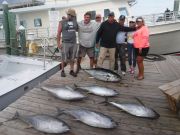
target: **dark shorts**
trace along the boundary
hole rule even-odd
[[[142,48],[142,53],[140,55],[139,50],[139,48],[135,48],[135,54],[136,56],[140,56],[144,57],[147,56],[147,55],[149,51],[149,47],[147,48]]]
[[[87,54],[89,58],[95,57],[94,56],[94,47],[88,48],[87,48],[81,45],[79,45],[79,49],[78,56],[81,57],[85,57],[86,53]]]

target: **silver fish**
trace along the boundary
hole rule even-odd
[[[111,70],[102,68],[95,68],[93,69],[85,69],[84,71],[88,73],[90,75],[94,77],[95,79],[108,82],[119,82],[121,80],[121,76],[120,75],[116,73]]]
[[[88,86],[77,86],[75,83],[74,85],[76,89],[80,89],[88,91],[88,93],[91,93],[99,96],[110,97],[118,95],[118,92],[114,90],[109,88],[96,85]]]
[[[23,116],[19,115],[19,114],[17,111],[14,117],[15,118],[17,118],[23,121],[28,124],[32,127],[39,131],[46,133],[56,133],[54,134],[60,133],[64,133],[70,130],[69,126],[64,122],[52,116],[46,115],[42,114],[44,115],[37,115],[27,116]]]
[[[79,92],[72,89],[71,87],[67,86],[50,85],[47,85],[40,88],[49,92],[60,99],[65,100],[71,101],[76,100],[80,100],[86,98],[86,96],[85,96]]]
[[[158,119],[160,116],[156,111],[152,109],[142,105],[135,104],[125,103],[121,103],[121,104],[113,102],[109,102],[109,104],[110,104],[130,114],[138,117],[153,119]]]
[[[108,129],[113,128],[115,128],[117,125],[117,123],[113,121],[113,119],[108,116],[103,114],[99,112],[92,111],[85,109],[67,109],[62,111],[59,109],[58,108],[59,113],[64,113],[69,115],[75,118],[75,119],[80,121],[88,125],[93,127],[104,128]]]

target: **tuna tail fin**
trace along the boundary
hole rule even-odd
[[[18,119],[20,116],[18,112],[16,111],[15,115],[11,118],[6,121],[5,122]]]
[[[6,122],[18,119],[20,116],[18,112],[16,111],[15,115],[11,118],[6,120],[7,121],[0,122],[0,126],[1,125],[5,122]]]
[[[104,104],[106,106],[109,104],[108,97],[107,98],[106,96],[104,101],[97,103],[100,104]]]
[[[17,110],[15,114],[12,118],[12,119],[16,119],[20,117],[18,116],[20,116],[18,111]]]
[[[65,109],[61,109],[57,107],[56,106],[57,112],[57,116],[63,115],[65,112],[64,113]]]
[[[74,83],[74,87],[77,88],[78,86],[78,85]]]
[[[36,86],[36,88],[41,89],[42,89],[42,87],[41,83],[37,83],[39,84]]]

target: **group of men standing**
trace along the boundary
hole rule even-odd
[[[87,54],[90,60],[90,68],[96,67],[103,67],[103,63],[106,56],[107,56],[107,52],[109,52],[109,69],[113,70],[117,70],[118,66],[118,62],[117,59],[119,56],[121,63],[121,69],[122,73],[127,71],[126,70],[125,59],[124,42],[125,42],[123,38],[124,34],[124,32],[134,31],[136,29],[135,28],[124,27],[124,23],[119,23],[115,20],[115,16],[113,11],[108,14],[108,19],[105,21],[101,23],[102,18],[100,14],[96,14],[96,21],[91,21],[91,13],[87,11],[84,15],[84,20],[83,20],[79,22],[76,21],[76,13],[74,9],[69,9],[67,12],[67,18],[59,22],[58,30],[57,39],[58,48],[62,50],[62,59],[61,70],[62,68],[61,76],[63,77],[67,76],[66,75],[64,71],[64,68],[67,63],[70,63],[70,75],[76,77],[78,72],[79,72],[82,56],[83,58]],[[125,16],[121,15],[119,19],[119,22],[124,22],[125,18]],[[74,65],[75,59],[77,56],[77,69],[75,72],[74,68]],[[76,37],[76,32],[78,32],[79,47],[77,44]]]

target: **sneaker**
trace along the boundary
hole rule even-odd
[[[126,72],[122,71],[122,75],[125,76]]]
[[[132,68],[130,73],[133,74],[134,74],[135,71],[134,68]]]
[[[68,73],[74,77],[77,77],[77,74],[72,70]]]
[[[128,68],[130,69],[127,71],[131,73],[132,72],[132,68]]]
[[[61,72],[61,77],[66,77],[66,75],[64,71]]]
[[[79,65],[78,67],[77,65],[77,70],[74,72],[77,74],[80,72],[78,71],[82,69],[81,66],[82,65]]]

